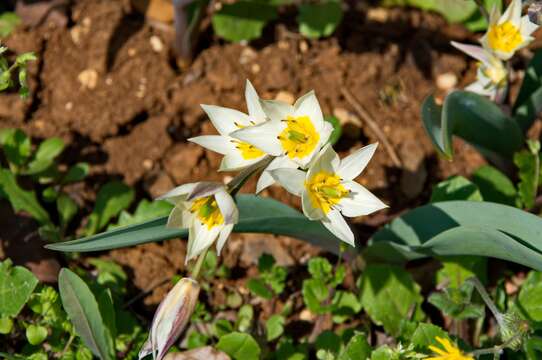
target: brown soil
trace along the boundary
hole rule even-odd
[[[420,106],[424,97],[436,90],[435,82],[438,75],[448,72],[462,79],[464,72],[473,70],[464,57],[448,45],[450,40],[466,40],[467,35],[461,28],[448,26],[437,16],[406,10],[361,9],[349,13],[334,38],[317,41],[305,40],[282,24],[270,26],[264,39],[256,42],[254,46],[224,43],[215,39],[202,39],[202,49],[189,69],[180,73],[170,55],[171,32],[148,24],[138,15],[130,12],[120,1],[100,0],[78,0],[73,7],[68,28],[42,26],[38,28],[17,31],[4,42],[13,52],[34,51],[40,60],[30,67],[32,98],[24,102],[15,93],[0,96],[0,127],[20,127],[36,138],[60,136],[70,144],[70,150],[65,156],[65,162],[87,161],[92,164],[93,180],[85,185],[86,191],[96,188],[93,182],[117,176],[153,198],[178,184],[204,179],[223,180],[232,175],[216,172],[221,157],[186,141],[187,137],[215,132],[199,105],[204,102],[245,110],[243,92],[245,80],[250,79],[263,98],[274,98],[280,93],[297,97],[314,88],[325,114],[355,114],[354,110],[341,94],[341,88],[347,88],[366,109],[386,135],[403,163],[403,168],[396,168],[382,147],[359,180],[390,205],[390,209],[375,216],[354,220],[363,224],[359,228],[367,237],[375,226],[389,220],[390,216],[427,200],[431,184],[452,174],[468,174],[484,161],[469,146],[457,141],[455,162],[445,162],[436,155],[421,125]],[[147,289],[182,269],[184,250],[183,241],[172,241],[161,244],[151,244],[111,252],[107,255],[129,268],[139,289]],[[224,260],[233,266],[253,263],[262,248],[272,251],[289,265],[317,251],[292,239],[282,238],[269,244],[270,236],[234,235],[228,244]],[[347,130],[337,146],[343,155],[352,149],[378,140],[363,121],[359,127],[354,121],[345,126]],[[298,206],[297,201],[278,187],[271,187],[265,194]],[[147,299],[147,303],[156,303],[164,293],[162,288]],[[160,39],[162,49],[151,46],[151,37]],[[250,183],[245,191],[252,191],[255,183]]]

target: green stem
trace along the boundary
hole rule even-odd
[[[197,281],[199,277],[202,267],[209,249],[209,247],[207,247],[198,257],[196,261],[196,263],[191,273],[191,278]]]
[[[474,277],[470,277],[467,281],[471,282],[474,286],[482,298],[485,303],[492,313],[498,323],[500,328],[504,328],[503,320],[503,316],[500,312],[496,307],[490,297],[485,288],[481,283],[478,278]]]
[[[234,196],[246,182],[249,178],[258,173],[262,171],[270,164],[274,157],[267,155],[256,163],[250,166],[242,171],[229,182],[226,186],[226,190],[233,196]]]
[[[489,14],[482,1],[480,0],[474,0],[476,4],[477,4],[479,9],[481,13],[484,17],[488,23],[489,25],[490,18]]]

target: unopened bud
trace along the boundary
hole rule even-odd
[[[513,350],[518,350],[522,346],[523,342],[527,337],[529,335],[530,329],[529,323],[525,320],[521,318],[517,312],[512,309],[502,316],[502,319],[500,332],[502,339],[503,343],[507,345],[505,346]]]
[[[542,25],[542,2],[538,1],[536,1],[529,6],[527,11],[529,20],[533,23],[537,25]]]
[[[190,278],[182,278],[166,296],[160,304],[154,316],[148,340],[140,351],[139,356],[139,360],[150,354],[152,354],[154,360],[162,360],[171,346],[175,343],[188,323],[197,303],[200,287],[196,281]]]

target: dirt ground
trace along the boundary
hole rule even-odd
[[[427,201],[432,183],[453,174],[467,174],[484,162],[469,146],[456,141],[456,158],[450,163],[438,157],[423,130],[420,118],[420,105],[425,96],[433,92],[443,94],[443,79],[464,79],[457,86],[464,86],[474,74],[475,66],[449,45],[449,40],[474,41],[462,27],[448,25],[439,17],[412,10],[359,7],[356,11],[349,12],[334,37],[317,41],[306,40],[296,33],[291,16],[286,13],[280,24],[272,24],[266,29],[264,38],[250,45],[229,44],[214,38],[207,23],[195,61],[186,71],[180,71],[172,60],[171,33],[168,27],[152,25],[120,1],[102,0],[80,0],[69,10],[67,27],[42,25],[38,28],[18,30],[3,42],[14,52],[34,51],[40,60],[30,68],[31,99],[24,101],[15,93],[0,95],[0,127],[19,127],[37,139],[60,135],[70,145],[61,161],[70,164],[80,160],[91,163],[92,176],[78,191],[85,200],[92,200],[99,183],[114,177],[136,187],[140,196],[154,197],[179,184],[200,180],[225,180],[233,175],[216,172],[221,157],[185,140],[191,136],[214,133],[214,129],[199,106],[204,102],[244,110],[244,81],[249,78],[263,98],[294,99],[314,88],[325,114],[336,114],[346,130],[336,147],[343,156],[353,149],[378,140],[341,91],[346,88],[367,111],[388,139],[401,162],[397,167],[382,146],[359,180],[391,206],[373,216],[354,220],[361,237],[368,238],[375,228],[402,211]],[[134,286],[144,290],[182,270],[185,245],[180,239],[160,244],[151,244],[103,253],[122,264],[134,275]],[[272,252],[281,264],[288,265],[305,261],[319,250],[292,239],[282,237],[269,241],[271,235],[232,235],[223,260],[231,266],[251,266],[262,252]],[[298,201],[276,186],[263,193],[297,206]],[[150,305],[160,300],[166,288],[160,287],[144,301]],[[243,191],[253,191],[252,181]]]

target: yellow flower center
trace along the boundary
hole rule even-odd
[[[341,184],[341,180],[339,176],[325,171],[321,171],[313,176],[307,181],[305,182],[305,186],[308,192],[310,200],[313,206],[313,207],[321,209],[326,214],[331,210],[333,206],[339,203],[342,198],[346,196],[350,192]]]
[[[283,120],[287,125],[285,129],[279,134],[278,139],[280,140],[281,144],[289,158],[303,158],[311,154],[318,144],[321,137],[314,127],[308,116],[304,116],[296,117],[288,116],[286,120]]]
[[[197,217],[202,223],[206,225],[209,230],[215,226],[223,224],[224,220],[216,201],[214,196],[209,196],[197,199],[193,202],[190,208],[190,213],[195,213]]]
[[[511,52],[515,50],[523,41],[523,39],[518,27],[517,27],[509,21],[508,21],[498,25],[494,25],[489,28],[488,33],[488,42],[491,49],[495,50],[499,50],[505,52]]]
[[[240,152],[243,159],[248,160],[256,159],[264,155],[265,155],[265,153],[256,147],[248,143],[237,140],[231,140],[235,145],[235,146]]]

